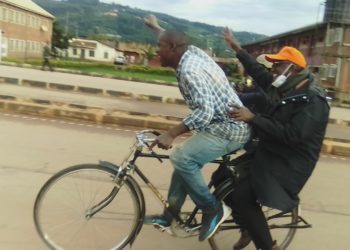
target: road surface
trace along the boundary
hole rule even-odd
[[[52,174],[67,166],[82,163],[96,163],[100,159],[113,162],[120,162],[128,151],[129,146],[133,140],[134,131],[121,127],[103,127],[85,123],[76,124],[57,120],[50,120],[39,118],[8,115],[0,113],[0,129],[1,133],[0,148],[0,196],[1,200],[0,249],[13,250],[42,250],[47,249],[38,236],[34,228],[32,216],[33,203],[38,190]],[[349,177],[350,173],[349,158],[335,157],[323,154],[314,173],[301,195],[303,215],[313,225],[312,229],[299,230],[289,250],[312,249],[322,250],[335,249],[348,249],[349,244],[350,208],[350,201],[348,193],[350,186]],[[209,246],[206,242],[202,243],[198,242],[197,238],[179,239],[157,231],[146,225],[133,246],[134,250],[162,249],[167,250],[210,250]],[[166,195],[171,171],[170,165],[160,166],[156,160],[148,159],[141,164],[146,174],[162,192]],[[147,201],[147,214],[158,213],[162,210],[152,194],[142,185]],[[221,249],[232,249],[232,244],[237,238],[237,233],[233,233]],[[214,166],[207,166],[204,173],[207,179]],[[248,250],[254,249],[251,245]]]

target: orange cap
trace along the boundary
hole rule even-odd
[[[305,59],[302,53],[298,50],[296,48],[285,46],[276,54],[268,54],[266,55],[266,59],[271,62],[280,61],[288,61],[293,63],[303,68],[305,68],[307,64]]]

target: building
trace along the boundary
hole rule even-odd
[[[263,39],[243,46],[248,52],[255,56],[266,53],[276,53],[284,46],[292,46],[298,48],[305,56],[311,69],[317,73],[321,85],[337,92],[340,98],[347,99],[350,93],[350,4],[350,0],[327,0],[323,22],[301,28]]]
[[[68,46],[67,54],[69,58],[83,59],[97,61],[105,62],[109,62],[113,63],[115,59],[119,56],[123,56],[123,52],[118,51],[112,46],[108,44],[93,40],[84,39],[78,38],[73,38],[69,43],[69,48]]]
[[[122,51],[127,58],[128,58],[128,62],[134,64],[148,64],[149,62],[147,61],[146,54],[147,52],[151,52],[155,54],[156,48],[147,44],[137,43],[133,42],[129,43],[125,42],[118,42],[117,45],[117,50]],[[154,65],[151,63],[152,64],[150,65],[156,66],[160,63],[158,61],[151,60],[152,62],[154,61]]]
[[[2,47],[2,51],[1,56],[22,59],[42,57],[42,47],[47,42],[51,43],[52,31],[52,26],[54,18],[55,17],[30,0],[0,0],[0,28],[1,32],[0,41],[0,47]]]

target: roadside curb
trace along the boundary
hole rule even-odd
[[[163,130],[167,130],[180,122],[180,118],[177,119],[159,116],[154,115],[154,116],[148,114],[135,112],[129,112],[115,111],[108,113],[104,109],[84,106],[85,105],[65,104],[60,104],[44,103],[41,99],[31,103],[8,99],[0,99],[0,111],[3,111],[20,114],[40,116],[50,118],[58,118],[87,121],[99,124],[115,124],[127,126],[131,126]]]
[[[41,88],[49,90],[57,90],[65,92],[74,93],[80,93],[100,96],[113,97],[130,100],[138,100],[170,104],[185,105],[185,100],[176,98],[165,97],[153,95],[134,94],[130,92],[126,92],[99,88],[95,88],[76,85],[65,84],[48,82],[36,81],[32,80],[22,79],[3,77],[0,76],[0,84],[12,84],[16,85],[37,88]],[[343,126],[350,127],[350,120],[348,120],[329,118],[329,124],[331,124]],[[0,99],[13,98],[4,95],[0,95]]]
[[[142,100],[146,101],[163,103],[174,104],[185,105],[185,101],[182,99],[152,95],[147,95],[139,94],[137,95],[130,92],[119,91],[107,89],[82,86],[71,84],[67,84],[48,82],[32,80],[4,77],[0,77],[0,84],[11,84],[15,85],[28,87],[39,88],[50,90],[57,90],[65,92],[74,93],[79,93],[95,95],[99,96],[116,97],[123,99],[129,99]]]
[[[350,157],[350,143],[338,142],[330,140],[325,139],[323,142],[323,144],[321,152],[330,154],[340,156]]]
[[[125,112],[115,111],[111,113],[108,113],[104,110],[99,108],[87,107],[82,105],[78,106],[70,105],[63,105],[48,103],[43,103],[42,100],[38,100],[32,103],[26,103],[7,98],[9,99],[0,99],[0,111],[3,111],[29,115],[27,114],[51,118],[61,118],[71,120],[82,120],[92,122],[98,124],[114,124],[161,130],[167,130],[178,124],[181,118],[166,117],[160,116],[152,116],[148,114],[133,112]],[[350,142],[341,142],[326,138],[323,143],[322,152],[335,155],[350,157]]]
[[[336,125],[345,126],[350,126],[350,121],[339,119],[330,118],[328,123]]]

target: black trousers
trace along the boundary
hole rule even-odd
[[[44,58],[42,65],[42,70],[45,70],[45,67],[49,67],[50,70],[53,71],[53,67],[52,67],[48,58]]]
[[[230,195],[225,198],[225,203],[231,207],[236,221],[242,228],[248,231],[257,249],[267,250],[271,250],[273,245],[273,241],[269,230],[267,222],[263,213],[260,205],[257,201],[257,197],[255,193],[251,184],[249,176],[238,184],[236,188]]]

